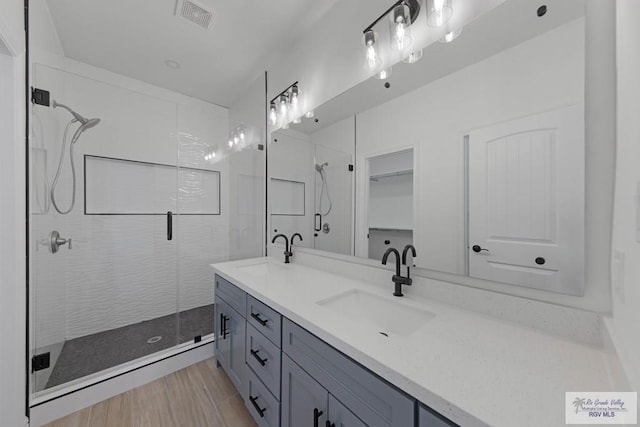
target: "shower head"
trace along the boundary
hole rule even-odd
[[[69,107],[63,104],[61,104],[53,100],[52,104],[53,108],[61,107],[71,113],[75,120],[81,123],[82,127],[83,127],[83,131],[92,127],[96,126],[100,121],[100,119],[88,119],[79,114]]]
[[[321,165],[318,165],[316,162],[315,167],[316,171],[321,173],[325,170],[323,169],[328,166],[328,162],[326,162]]]

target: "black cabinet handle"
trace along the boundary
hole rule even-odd
[[[253,318],[262,325],[265,326],[267,325],[268,319],[262,319],[258,313],[253,313],[252,311],[251,316]]]
[[[265,366],[268,359],[263,359],[258,355],[259,351],[260,350],[255,350],[251,349],[250,352],[253,357],[263,366]]]
[[[255,397],[251,396],[250,395],[250,400],[252,404],[260,416],[262,418],[263,418],[267,408],[260,408],[260,407],[257,403],[258,396]]]
[[[173,228],[172,223],[172,215],[173,215],[171,211],[168,211],[167,214],[167,240],[171,241],[172,239],[172,232]]]
[[[481,251],[485,251],[489,252],[489,249],[482,248],[481,246],[477,245],[473,245],[472,248],[473,251],[477,253],[480,253]]]
[[[227,335],[228,335],[227,322],[229,319],[229,317],[224,315],[225,314],[221,314],[221,322],[222,324],[221,329],[222,339],[226,339]]]
[[[319,410],[318,408],[314,408],[313,416],[314,418],[313,426],[315,427],[319,427],[319,417],[323,415],[323,411]]]
[[[535,260],[535,263],[539,265],[544,265],[546,262],[545,258],[541,257],[537,257]]]
[[[336,427],[336,424],[334,423],[332,423],[328,420],[327,419],[325,426],[326,427]]]

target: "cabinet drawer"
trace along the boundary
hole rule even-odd
[[[246,362],[254,372],[279,401],[280,395],[281,354],[279,348],[266,338],[251,325],[247,324],[246,347]]]
[[[282,318],[280,314],[263,303],[249,295],[247,295],[247,300],[246,317],[249,323],[275,344],[279,349],[281,346],[281,328]]]
[[[414,400],[370,371],[297,325],[285,318],[283,322],[283,351],[287,354],[346,407],[348,408],[367,425],[374,426],[413,427],[415,419],[414,412]]]
[[[246,293],[235,285],[218,275],[215,275],[215,294],[223,300],[244,317],[246,310]]]
[[[280,404],[262,383],[251,369],[248,369],[248,395],[245,400],[246,406],[256,422],[261,427],[279,427],[280,421]]]

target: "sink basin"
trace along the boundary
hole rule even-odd
[[[252,275],[259,276],[263,276],[271,274],[271,273],[280,272],[284,269],[280,266],[268,261],[258,263],[244,266],[237,267],[238,270],[245,272]]]
[[[410,306],[398,301],[398,302],[359,290],[354,289],[341,294],[317,302],[317,304],[364,326],[368,326],[383,335],[408,336],[420,328],[436,314]]]

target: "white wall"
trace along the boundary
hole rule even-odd
[[[0,40],[6,46],[10,47],[15,55],[17,55],[24,51],[25,47],[24,18],[24,4],[23,0],[0,0],[0,9],[2,12],[0,15]]]
[[[640,203],[640,169],[637,164],[640,157],[640,127],[638,101],[640,97],[640,29],[637,24],[637,18],[640,14],[640,3],[635,0],[618,0],[616,4],[617,44],[617,150],[613,242],[612,249],[624,252],[624,265],[619,271],[613,255],[612,268],[614,277],[613,290],[613,318],[608,324],[611,333],[631,384],[631,390],[638,390],[640,386],[640,341],[638,333],[640,318],[640,245],[638,238]]]

